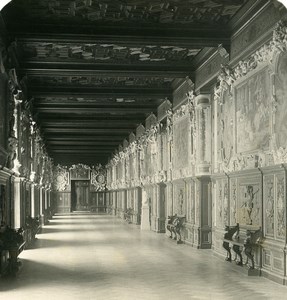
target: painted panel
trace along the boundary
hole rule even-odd
[[[228,90],[225,90],[222,95],[222,105],[218,105],[219,118],[217,118],[218,122],[217,124],[218,132],[218,156],[219,162],[224,162],[225,165],[228,165],[232,155],[234,147],[234,129],[235,121],[234,123],[235,115],[235,107],[233,99],[232,101],[232,96]]]
[[[276,141],[277,147],[286,147],[287,135],[287,103],[286,99],[287,95],[287,53],[283,53],[279,58],[277,66],[277,70],[274,81],[275,89],[275,96],[277,104],[277,108],[275,114],[275,119],[274,130],[276,137]]]
[[[174,169],[181,169],[186,167],[188,163],[189,159],[189,154],[188,156],[189,150],[189,126],[190,128],[189,119],[187,118],[183,118],[174,124],[174,145],[173,143],[174,150],[173,165]]]
[[[266,149],[269,145],[269,129],[270,109],[269,105],[270,99],[270,79],[267,66],[264,68],[246,79],[235,87],[236,111],[236,118],[237,132],[236,136],[237,140],[237,153],[252,151],[260,149]]]

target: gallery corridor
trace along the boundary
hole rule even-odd
[[[49,225],[45,226],[34,245],[34,249],[26,250],[19,256],[23,264],[21,270],[16,279],[1,279],[0,299],[10,300],[19,299],[23,300],[30,299],[78,299],[150,299],[253,299],[286,299],[287,288],[263,278],[248,277],[231,269],[229,264],[218,258],[213,256],[211,250],[197,250],[187,245],[178,245],[163,234],[158,234],[149,231],[143,232],[135,225],[129,225],[112,216],[83,213],[70,214],[54,216]]]

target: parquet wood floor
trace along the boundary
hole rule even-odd
[[[214,256],[212,250],[197,250],[187,245],[178,245],[164,235],[148,231],[141,231],[137,225],[130,225],[112,216],[81,213],[55,216],[39,235],[33,249],[26,250],[20,255],[23,265],[16,279],[11,280],[0,278],[0,299],[8,300],[55,299],[79,300],[84,299],[126,300],[194,299],[253,299],[287,299],[287,288],[261,277],[249,277],[232,269],[227,262]]]

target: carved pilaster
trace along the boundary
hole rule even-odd
[[[196,106],[197,134],[196,159],[197,175],[204,175],[210,173],[211,151],[210,123],[211,122],[210,109],[209,95],[198,95],[196,98]]]

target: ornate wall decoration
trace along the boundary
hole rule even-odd
[[[226,64],[228,61],[229,56],[226,51],[221,45],[218,50],[217,54],[211,57],[208,63],[204,64],[202,67],[197,70],[196,69],[195,84],[197,90],[199,89],[216,76],[218,71],[220,68],[220,66]]]
[[[225,180],[223,182],[223,200],[222,204],[223,208],[223,219],[224,225],[229,225],[229,195],[228,186],[228,182],[229,181]]]
[[[237,180],[235,179],[231,179],[230,182],[231,191],[230,192],[230,225],[234,226],[237,222]]]
[[[182,215],[186,214],[186,205],[185,188],[184,184],[176,184],[175,187],[174,192],[175,190],[174,197],[174,213],[179,214],[177,215]]]
[[[168,109],[166,113],[167,115],[167,121],[166,126],[168,141],[170,142],[172,141],[173,133],[173,114],[172,109]]]
[[[265,227],[266,235],[273,236],[274,236],[274,176],[272,175],[270,176],[266,176],[264,179],[264,192],[265,212]]]
[[[190,184],[190,191],[189,195],[190,195],[189,199],[190,203],[190,223],[193,224],[195,223],[195,184],[193,180],[192,180]]]
[[[223,226],[223,191],[223,187],[222,180],[218,180],[217,182],[216,180],[216,227],[218,228],[222,228]]]
[[[247,225],[254,225],[261,226],[261,210],[260,195],[260,191],[259,184],[240,184],[239,187],[239,196],[238,201],[239,199],[238,214],[238,220],[240,224]]]
[[[284,175],[278,175],[276,178],[276,223],[277,221],[276,228],[276,236],[282,239],[286,239],[286,210],[285,185],[286,187]]]
[[[54,182],[55,190],[58,191],[64,191],[68,188],[69,184],[69,173],[68,168],[63,166],[57,165],[55,168],[55,170],[54,175],[55,173]]]
[[[10,109],[11,113],[9,125],[8,152],[9,152],[8,157],[8,167],[14,171],[14,172],[18,173],[21,166],[19,159],[20,155],[19,138],[19,132],[20,128],[19,124],[20,118],[20,106],[23,100],[22,98],[23,96],[22,92],[20,89],[15,69],[11,69],[9,72],[9,78],[8,85],[11,93],[10,98]]]
[[[219,73],[218,78],[218,82],[215,88],[214,92],[215,96],[215,100],[221,101],[223,91],[230,90],[232,93],[232,88],[235,81],[247,75],[250,71],[254,70],[261,65],[270,63],[274,57],[274,54],[280,52],[285,51],[287,44],[287,40],[286,27],[285,23],[280,21],[277,24],[273,32],[273,37],[270,43],[264,45],[260,48],[254,53],[246,60],[240,61],[236,67],[232,70],[227,66],[223,65]]]
[[[201,184],[199,180],[197,180],[196,183],[195,187],[196,191],[195,198],[195,223],[198,224],[199,224],[200,220],[200,214],[201,210],[200,206],[201,202],[200,203],[201,189]]]
[[[90,167],[86,165],[82,164],[76,164],[78,165],[73,165],[71,166],[73,167],[69,168],[71,180],[89,180],[90,178]]]
[[[106,187],[106,172],[104,168],[100,164],[96,166],[93,166],[91,169],[91,188],[95,191],[104,191]]]
[[[275,23],[281,18],[280,14],[280,10],[275,7],[276,0],[273,5],[270,5],[267,9],[256,18],[244,29],[237,35],[232,39],[231,48],[231,57],[232,59],[239,55],[243,52],[251,45],[260,37],[270,30],[270,29],[274,27]]]
[[[284,144],[285,140],[285,124],[283,120],[285,119],[284,99],[286,81],[285,70],[286,58],[284,52],[287,48],[287,35],[286,26],[283,22],[279,22],[273,32],[273,37],[271,41],[260,48],[247,59],[239,62],[237,66],[232,70],[227,66],[222,66],[214,93],[214,100],[218,102],[219,106],[219,116],[217,126],[220,130],[220,135],[217,139],[218,155],[221,171],[230,172],[267,165],[287,162],[287,151]],[[270,71],[272,67],[271,63],[280,54],[277,71],[274,82],[274,86],[271,87]],[[236,143],[233,147],[230,142],[232,138],[224,137],[226,129],[230,129],[229,137],[233,134],[231,126],[236,129]],[[270,138],[271,117],[272,121],[273,134]],[[236,112],[232,113],[232,105],[236,105]],[[247,154],[248,151],[257,151],[256,154]],[[278,90],[275,95],[270,93],[271,90]],[[279,109],[281,104],[284,109]],[[234,116],[234,123],[231,117]]]

